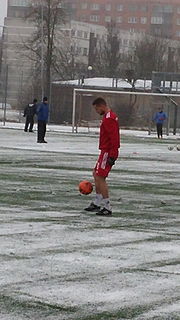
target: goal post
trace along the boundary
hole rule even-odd
[[[156,99],[156,98],[161,100],[162,97],[166,102],[168,106],[168,115],[169,113],[170,106],[174,106],[176,111],[175,110],[174,116],[175,118],[175,113],[177,117],[177,107],[179,110],[180,106],[180,94],[175,93],[177,94],[169,93],[170,94],[164,93],[144,92],[128,91],[110,90],[92,89],[78,88],[74,88],[73,91],[73,98],[72,119],[72,133],[73,133],[77,132],[78,122],[77,124],[76,117],[77,99],[77,95],[92,96],[95,98],[96,93],[99,96],[104,95],[102,96],[109,95],[114,97],[119,94],[120,96],[124,95],[135,96],[141,96],[148,97]],[[167,126],[167,134],[169,133],[170,121],[170,116],[168,117]],[[174,101],[173,98],[179,98],[179,102]],[[175,119],[173,123],[176,123]],[[165,102],[162,103],[165,104]]]

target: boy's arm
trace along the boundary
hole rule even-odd
[[[116,121],[110,118],[106,120],[104,124],[105,124],[105,128],[109,136],[111,143],[111,148],[109,154],[109,158],[112,158],[112,163],[113,161],[114,163],[118,156],[118,151],[120,144],[119,132],[119,128]]]

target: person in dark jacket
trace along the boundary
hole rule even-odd
[[[27,132],[29,127],[29,132],[33,132],[34,118],[34,117],[36,113],[37,103],[37,99],[34,99],[32,104],[28,104],[25,108],[24,111],[24,115],[22,116],[26,117],[26,119],[24,131]]]
[[[44,97],[43,100],[43,102],[38,105],[36,113],[37,113],[38,127],[37,143],[46,143],[48,142],[44,140],[46,132],[46,125],[48,121],[49,112],[49,108],[48,101],[47,97]]]
[[[156,123],[157,130],[157,134],[158,138],[161,138],[162,140],[163,134],[163,124],[164,122],[167,118],[167,116],[165,112],[164,112],[162,107],[160,107],[154,116],[153,119]]]

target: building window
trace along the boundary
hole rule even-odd
[[[117,4],[117,11],[123,11],[123,4]]]
[[[10,4],[9,2],[10,6],[19,6],[22,7],[20,6],[24,7],[22,6],[28,7],[29,5],[29,0],[10,0]]]
[[[135,31],[135,29],[133,28],[131,28],[129,29],[130,33],[134,33]]]
[[[166,13],[172,13],[173,11],[173,6],[171,5],[155,5],[153,8],[153,12],[155,13],[159,12],[163,13],[161,12]]]
[[[84,39],[87,39],[88,37],[88,32],[84,31]]]
[[[126,46],[128,45],[128,40],[126,39],[123,40],[123,45]]]
[[[154,35],[161,36],[162,32],[160,28],[155,28],[154,31]]]
[[[82,3],[81,8],[82,10],[86,10],[88,8],[88,4],[86,3]]]
[[[111,11],[111,4],[106,4],[105,7],[106,12],[107,11]]]
[[[177,25],[180,25],[180,19],[177,19]]]
[[[142,13],[143,12],[147,12],[148,10],[148,6],[146,5],[142,5],[141,8]]]
[[[76,32],[73,28],[71,31],[71,36],[74,37],[75,37],[76,33]]]
[[[90,21],[93,22],[98,22],[100,19],[101,18],[97,15],[91,15],[90,17]]]
[[[162,14],[163,10],[163,6],[161,5],[155,5],[153,8],[153,13],[155,13],[156,14],[161,12]]]
[[[91,10],[99,10],[100,9],[100,5],[95,3],[91,5]]]
[[[165,10],[162,10],[166,13],[172,13],[173,11],[173,7],[170,5],[164,5],[163,9]]]
[[[147,17],[141,17],[140,20],[141,24],[146,24],[147,22]]]
[[[84,21],[88,21],[87,16],[85,15],[81,15],[80,20],[86,22]]]
[[[84,33],[80,30],[77,31],[77,36],[78,38],[82,38],[83,34]]]
[[[151,24],[163,24],[163,18],[161,17],[151,17]]]
[[[81,55],[82,51],[81,47],[77,47],[76,51],[77,55]]]
[[[118,23],[122,23],[122,16],[118,16],[117,18],[116,16],[116,22]]]
[[[177,7],[177,13],[180,14],[180,7]]]
[[[83,48],[83,56],[87,56],[88,54],[88,49],[87,48]]]
[[[138,9],[138,5],[134,4],[130,4],[132,5],[129,5],[129,11],[137,11]]]
[[[111,22],[111,16],[105,16],[105,22]]]
[[[133,47],[133,41],[131,40],[129,40],[129,46],[132,47]]]
[[[135,23],[133,24],[137,23],[137,18],[135,17],[129,17],[128,19],[128,23]]]
[[[176,31],[176,36],[179,37],[180,37],[180,31]]]
[[[64,32],[66,37],[70,37],[70,31],[69,30],[65,30],[65,32]]]

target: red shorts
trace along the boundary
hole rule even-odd
[[[107,177],[112,167],[113,166],[110,166],[107,162],[107,161],[109,157],[109,155],[107,151],[101,151],[101,152],[97,161],[96,165],[94,169],[95,174],[98,176]]]

